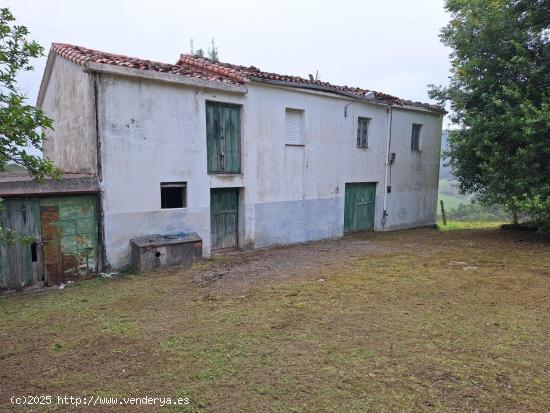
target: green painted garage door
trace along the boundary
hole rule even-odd
[[[96,196],[83,196],[47,197],[43,198],[20,198],[6,199],[0,213],[0,221],[5,228],[28,237],[30,242],[5,245],[0,242],[0,289],[16,289],[37,283],[44,283],[50,285],[96,274],[98,269],[98,254],[99,250],[97,201]]]
[[[344,232],[352,232],[374,230],[375,191],[376,187],[376,183],[348,183],[345,187],[345,203],[344,226]]]
[[[98,228],[97,201],[94,196],[72,196],[70,197],[47,198],[40,201],[40,210],[43,244],[44,268],[46,280],[49,285],[96,274],[98,263]]]

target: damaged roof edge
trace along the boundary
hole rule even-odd
[[[332,88],[326,86],[308,83],[292,82],[281,80],[274,80],[254,77],[250,77],[250,82],[278,86],[285,88],[303,89],[316,92],[322,92],[340,96],[366,103],[389,107],[388,106],[405,110],[420,111],[442,116],[448,113],[443,109],[438,109],[421,104],[414,105],[403,102],[403,104],[389,103],[381,99],[366,97],[361,97],[354,93]]]
[[[165,73],[147,70],[131,68],[102,63],[88,61],[82,64],[74,62],[73,63],[82,67],[82,70],[87,73],[95,72],[121,76],[137,78],[183,85],[238,94],[246,94],[248,90],[244,84],[237,84],[227,83],[204,79],[178,74]],[[57,56],[64,58],[72,62],[72,61],[57,53],[52,48],[48,55],[46,66],[42,78],[36,103],[37,107],[41,108],[53,69],[54,62]]]
[[[362,89],[362,88],[337,85],[314,79],[305,79],[298,76],[285,75],[269,72],[265,72],[254,66],[245,66],[222,62],[215,62],[204,57],[200,57],[187,54],[181,54],[180,58],[176,64],[193,66],[201,70],[206,70],[224,77],[228,77],[239,82],[260,82],[273,84],[277,84],[283,87],[289,87],[316,90],[320,90],[331,93],[351,97],[363,101],[379,101],[383,102],[388,106],[402,108],[409,110],[419,110],[426,112],[436,113],[440,115],[446,113],[445,109],[438,105],[428,103],[416,102],[372,90]]]
[[[238,94],[246,94],[248,90],[245,84],[250,82],[268,84],[287,88],[309,90],[342,96],[362,102],[409,110],[436,114],[441,116],[447,113],[442,106],[402,99],[382,93],[345,86],[334,85],[327,82],[309,81],[296,76],[280,75],[261,71],[254,67],[237,66],[228,63],[214,62],[204,58],[182,54],[177,64],[175,65],[103,52],[78,46],[60,43],[52,43],[37,99],[38,108],[42,105],[57,55],[82,67],[83,71],[109,74],[177,84]]]
[[[157,81],[168,82],[214,90],[223,91],[232,93],[245,94],[247,89],[243,82],[237,82],[233,79],[227,77],[190,66],[181,66],[115,54],[63,43],[52,43],[37,98],[37,106],[41,107],[46,93],[55,60],[58,56],[79,66],[86,72],[108,73],[121,76],[135,77]]]
[[[219,82],[211,80],[207,80],[184,75],[158,72],[132,68],[123,67],[109,64],[92,62],[86,62],[83,67],[83,71],[88,72],[92,72],[131,77],[156,81],[172,83],[222,91],[240,94],[246,94],[248,90],[245,85],[241,85]]]

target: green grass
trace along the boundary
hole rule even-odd
[[[381,412],[548,411],[550,355],[550,244],[538,241],[534,234],[500,230],[466,223],[450,223],[457,232],[430,229],[362,234],[335,241],[249,253],[248,258],[225,257],[186,269],[159,271],[147,275],[90,280],[59,290],[0,298],[0,411],[11,411],[10,396],[23,394],[190,397],[191,405],[181,408],[135,406],[131,411],[255,412]],[[250,270],[239,280],[221,278],[207,287],[198,286],[196,279],[209,270],[230,274],[237,264]],[[288,258],[301,257],[289,268],[293,275],[249,284],[244,282],[264,272],[267,264],[288,269]],[[75,411],[54,406],[41,406],[40,411]],[[310,257],[315,252],[326,261],[315,261]],[[23,406],[19,411],[37,411]]]
[[[498,228],[507,222],[501,221],[453,221],[447,220],[447,224],[445,226],[442,220],[438,220],[438,228],[444,231],[466,229],[483,229]]]

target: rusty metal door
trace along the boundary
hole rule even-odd
[[[47,198],[40,201],[40,213],[42,230],[45,278],[48,285],[51,285],[96,274],[98,267],[98,236],[97,201],[94,196],[72,196],[70,197]]]
[[[43,281],[42,260],[42,252],[40,246],[40,233],[39,202],[35,199],[8,199],[3,201],[4,205],[0,213],[0,220],[4,229],[9,231],[13,231],[19,236],[24,236],[25,240],[8,245],[0,245],[0,289],[19,289],[37,282]]]

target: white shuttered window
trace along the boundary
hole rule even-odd
[[[285,112],[285,137],[284,137],[286,145],[305,145],[303,127],[304,122],[303,120],[304,116],[304,112],[302,110],[290,109],[287,108]]]

